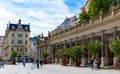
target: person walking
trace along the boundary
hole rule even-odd
[[[24,68],[26,65],[26,60],[24,58],[23,63]]]
[[[42,69],[43,60],[41,58],[40,63]]]
[[[93,63],[94,69],[97,69],[97,60],[95,59]]]
[[[4,67],[4,62],[1,58],[0,61],[0,69],[2,65],[3,69]]]

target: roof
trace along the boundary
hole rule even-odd
[[[8,31],[9,30],[13,30],[14,31],[18,29],[19,24],[15,24],[9,23]],[[21,24],[23,30],[26,31],[30,32],[30,25],[26,24]]]

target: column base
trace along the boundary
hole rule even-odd
[[[85,66],[87,63],[87,58],[81,58],[81,66]]]
[[[101,65],[100,66],[102,67],[108,64],[108,58],[104,57],[102,57],[101,60]]]
[[[59,58],[55,58],[55,63],[56,65],[59,61]]]
[[[117,61],[117,58],[115,56],[113,59],[113,63],[114,67]]]

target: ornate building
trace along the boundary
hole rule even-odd
[[[69,18],[67,16],[66,19],[58,26],[57,27],[57,28],[51,32],[52,34],[58,32],[59,32],[66,29],[71,27],[75,25],[77,22],[78,21],[77,16],[73,16]]]
[[[3,53],[3,48],[4,44],[3,46],[4,36],[0,36],[0,58],[2,58],[4,54]]]
[[[21,58],[26,58],[24,59],[28,60],[28,58],[30,54],[29,55],[30,49],[30,24],[21,24],[21,20],[19,20],[17,24],[14,24],[9,22],[9,24],[7,24],[7,28],[5,33],[4,46],[5,44],[4,49],[4,58],[7,60],[9,60],[11,56],[10,55],[11,51],[16,50],[18,53],[17,60],[20,61],[23,59]]]
[[[52,59],[56,58],[57,56],[54,54],[58,51],[57,50],[61,49],[65,46],[69,48],[76,45],[84,46],[84,45],[92,40],[100,40],[102,44],[103,43],[99,52],[97,55],[97,58],[100,59],[101,65],[102,66],[109,65],[113,65],[115,63],[115,59],[116,59],[114,54],[110,51],[109,46],[110,41],[116,38],[117,36],[120,37],[120,6],[118,5],[113,8],[112,7],[110,12],[109,10],[109,12],[105,14],[101,14],[101,15],[95,18],[93,18],[88,21],[81,24],[77,24],[72,27],[66,29],[55,33],[51,33],[49,41],[49,47],[50,45]],[[81,57],[81,64],[84,65],[88,64],[88,59],[92,58],[91,57],[91,56],[90,52],[86,50],[87,54]]]

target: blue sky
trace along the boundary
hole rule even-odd
[[[0,28],[0,35],[4,35],[5,34],[6,24],[10,21],[12,23],[18,23],[18,20],[21,19],[23,24],[27,24],[30,23],[31,31],[31,37],[34,36],[35,36],[42,33],[46,36],[49,30],[50,31],[51,31],[55,29],[58,25],[64,21],[65,17],[71,17],[75,15],[78,15],[80,12],[80,8],[84,6],[87,0],[0,0],[0,25],[1,23]]]

